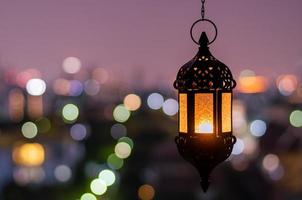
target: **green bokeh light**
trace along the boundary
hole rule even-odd
[[[292,126],[297,127],[302,127],[302,111],[300,110],[297,110],[293,111],[290,115],[290,119],[289,119]]]
[[[113,169],[118,169],[122,168],[122,167],[124,163],[124,161],[120,158],[115,155],[116,154],[112,154],[108,156],[107,160],[107,164]]]
[[[97,199],[93,194],[89,193],[84,193],[81,197],[81,199],[79,200],[97,200]]]
[[[72,122],[76,120],[78,118],[79,114],[79,110],[77,106],[73,104],[67,104],[63,107],[62,114],[64,119],[68,122]]]
[[[113,112],[113,116],[116,121],[119,122],[125,122],[129,119],[130,115],[130,111],[126,109],[126,107],[125,106],[121,104],[121,105],[116,106]]]
[[[36,125],[32,122],[27,122],[23,124],[21,129],[23,136],[29,139],[34,138],[37,134],[38,133],[38,129]]]

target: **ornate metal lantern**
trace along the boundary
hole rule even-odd
[[[201,178],[201,185],[204,191],[207,191],[209,184],[209,175],[215,166],[227,159],[231,153],[236,139],[232,134],[232,90],[236,85],[231,72],[227,66],[215,58],[209,51],[208,45],[215,41],[217,34],[217,29],[215,24],[211,21],[204,18],[204,0],[202,2],[202,19],[197,20],[192,26],[190,31],[192,40],[199,45],[199,50],[195,57],[180,68],[174,86],[179,92],[179,134],[175,140],[180,154],[186,160],[196,167],[200,174]],[[215,28],[215,38],[210,43],[205,32],[202,32],[198,43],[193,37],[192,31],[193,27],[199,22],[210,22]]]

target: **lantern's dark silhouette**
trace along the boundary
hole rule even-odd
[[[223,131],[223,126],[222,111],[223,103],[222,95],[226,93],[230,94],[231,99],[230,100],[229,106],[232,106],[232,90],[236,85],[231,72],[227,66],[215,58],[209,51],[208,45],[214,41],[210,42],[205,32],[203,32],[199,40],[199,51],[195,57],[180,68],[174,86],[179,92],[179,94],[184,94],[186,97],[186,132],[180,130],[178,135],[175,139],[179,153],[186,160],[196,167],[199,172],[201,179],[201,186],[204,192],[206,192],[209,186],[209,176],[212,170],[220,163],[227,159],[230,155],[237,139],[232,135],[232,125],[228,125],[231,127],[227,131]],[[196,94],[211,94],[213,98],[213,114],[212,133],[197,133],[196,130],[195,118]],[[232,114],[233,113],[229,113],[231,120],[232,122]],[[214,26],[217,32],[216,26],[210,21]],[[199,21],[206,21],[204,18]],[[192,35],[192,28],[191,30],[191,37]],[[192,27],[196,24],[194,23]]]

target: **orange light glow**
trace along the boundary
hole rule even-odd
[[[239,79],[238,90],[242,93],[261,93],[266,91],[268,86],[268,82],[266,78],[262,76],[248,76],[246,77],[240,77]]]
[[[232,93],[222,93],[222,108],[221,113],[222,119],[221,117],[222,125],[222,132],[231,132],[232,124],[232,105]]]
[[[210,134],[213,133],[214,129],[214,124],[213,126],[214,119],[213,108],[214,110],[213,98],[213,94],[211,93],[197,93],[199,94],[195,94],[195,132],[198,133]]]
[[[45,153],[44,149],[42,145],[38,143],[26,143],[15,147],[13,151],[13,159],[16,164],[18,164],[26,166],[38,166],[42,164],[43,164],[45,157]]]
[[[24,97],[22,91],[18,89],[13,89],[9,94],[9,115],[11,119],[12,120],[17,122],[22,120],[24,115]]]
[[[28,95],[27,101],[28,99],[27,106],[27,111],[30,118],[34,119],[41,118],[43,115],[43,100],[42,96],[34,96]]]
[[[187,133],[187,94],[179,94],[179,121],[180,119],[179,124],[179,128],[180,132],[185,133]]]

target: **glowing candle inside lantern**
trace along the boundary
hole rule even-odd
[[[214,111],[213,113],[214,107],[213,94],[211,93],[197,93],[199,94],[195,94],[195,133],[206,134],[210,134],[214,133]]]
[[[200,133],[209,134],[213,133],[213,128],[212,124],[206,121],[202,122],[202,123],[198,125],[198,132]]]

